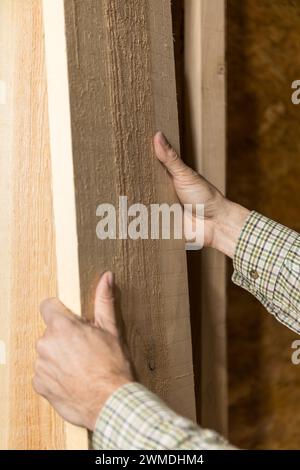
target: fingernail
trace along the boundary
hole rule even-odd
[[[107,284],[112,288],[114,285],[114,274],[112,272],[108,272],[107,275],[106,280],[107,278]]]
[[[164,134],[160,131],[159,131],[157,135],[158,135],[158,139],[160,144],[164,147],[169,147],[169,143]]]

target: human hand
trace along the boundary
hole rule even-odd
[[[186,165],[169,143],[160,131],[154,136],[154,146],[157,157],[164,165],[167,169],[172,179],[176,193],[181,204],[204,204],[204,246],[216,248],[231,257],[233,257],[238,238],[244,224],[250,212],[241,206],[230,201],[223,196],[220,191],[203,177]]]
[[[50,299],[43,302],[40,307],[41,313],[46,324],[46,330],[43,337],[37,341],[37,350],[38,356],[35,367],[35,375],[33,379],[33,386],[36,392],[45,397],[60,415],[66,420],[76,425],[93,430],[100,411],[111,394],[124,384],[133,381],[130,364],[122,349],[116,324],[113,291],[113,275],[109,271],[102,275],[96,290],[95,301],[95,324],[85,321],[71,312],[57,299]]]

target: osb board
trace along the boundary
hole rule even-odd
[[[251,209],[255,209],[300,232],[300,200],[299,196],[300,162],[299,124],[300,108],[291,103],[291,83],[299,77],[299,66],[300,46],[299,42],[300,14],[300,5],[298,1],[273,0],[229,0],[227,21],[228,49],[227,53],[228,67],[228,196]],[[228,288],[228,329],[230,418],[229,425],[231,442],[244,448],[299,449],[300,405],[300,380],[299,367],[291,363],[291,344],[298,336],[281,325],[250,295],[229,283]]]
[[[183,240],[142,240],[120,239],[119,234],[115,240],[98,240],[96,234],[97,219],[96,210],[99,203],[112,203],[118,212],[119,196],[128,196],[128,207],[134,203],[149,204],[176,201],[169,175],[154,156],[152,138],[156,129],[163,129],[177,149],[179,145],[170,4],[168,0],[133,0],[129,2],[118,0],[64,1],[45,0],[44,8],[50,123],[54,207],[58,248],[62,258],[72,249],[78,251],[82,312],[91,319],[93,306],[90,288],[104,269],[114,270],[119,293],[118,307],[138,378],[177,411],[191,418],[195,416],[193,375],[186,265],[186,258]],[[74,223],[68,226],[63,234],[60,229],[65,220],[70,220],[67,201],[75,200],[78,247],[74,240]],[[69,103],[60,98],[61,88],[68,89]],[[63,292],[68,281],[60,278],[59,290]],[[63,6],[65,19],[65,36],[60,19]],[[62,172],[66,178],[66,185],[58,184]],[[57,49],[66,52],[66,57],[56,53]]]
[[[39,303],[43,298],[56,295],[56,288],[50,182],[50,166],[42,23],[40,0],[2,0],[0,4],[0,61],[1,65],[0,80],[5,83],[6,93],[0,104],[0,122],[1,130],[0,151],[1,178],[0,182],[1,206],[0,220],[1,232],[1,265],[0,290],[1,307],[0,340],[5,342],[7,356],[5,365],[0,364],[0,408],[1,412],[0,449],[58,449],[64,447],[64,432],[62,422],[46,402],[35,394],[31,384],[35,354],[35,341],[44,331],[39,312]]]

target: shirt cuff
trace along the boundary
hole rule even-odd
[[[134,382],[125,385],[118,389],[108,400],[99,415],[93,435],[92,448],[99,450],[154,450],[197,449],[234,449],[223,438],[212,431],[199,428],[195,423],[178,415],[156,396],[143,386]]]
[[[122,450],[135,449],[148,449],[149,442],[145,442],[144,436],[145,432],[145,424],[150,412],[156,412],[156,408],[154,398],[150,392],[150,398],[147,391],[143,386],[137,383],[133,382],[120,387],[107,401],[100,413],[98,418],[93,436],[93,448],[97,449],[114,450],[118,449]],[[161,402],[156,398],[156,404]]]
[[[234,271],[232,278],[233,282],[249,291],[272,313],[285,324],[285,316],[290,317],[288,313],[284,313],[281,307],[274,299],[278,280],[281,271],[289,253],[299,236],[296,232],[258,213],[253,211],[248,218],[243,228],[238,241],[233,261]],[[291,322],[288,318],[287,324]]]

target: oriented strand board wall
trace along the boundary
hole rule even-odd
[[[291,103],[291,83],[300,77],[299,57],[300,3],[296,1],[278,0],[228,0],[228,105],[228,133],[229,141],[228,164],[228,191],[231,198],[243,204],[283,223],[300,232],[300,200],[299,196],[300,164],[299,122],[300,116],[300,107]],[[228,313],[229,359],[230,436],[233,443],[245,448],[299,449],[300,408],[299,401],[300,379],[300,366],[291,364],[292,342],[299,337],[278,323],[253,297],[229,283]]]
[[[46,90],[40,0],[1,0],[0,5],[0,77],[2,89],[6,88],[6,93],[2,92],[0,107],[0,184],[1,206],[0,216],[1,252],[0,301],[0,340],[5,343],[7,353],[6,364],[0,364],[0,414],[1,418],[0,449],[44,449],[65,447],[63,425],[46,402],[34,393],[31,384],[35,354],[35,342],[43,329],[38,307],[42,298],[55,295],[56,290],[50,182],[50,168]]]

